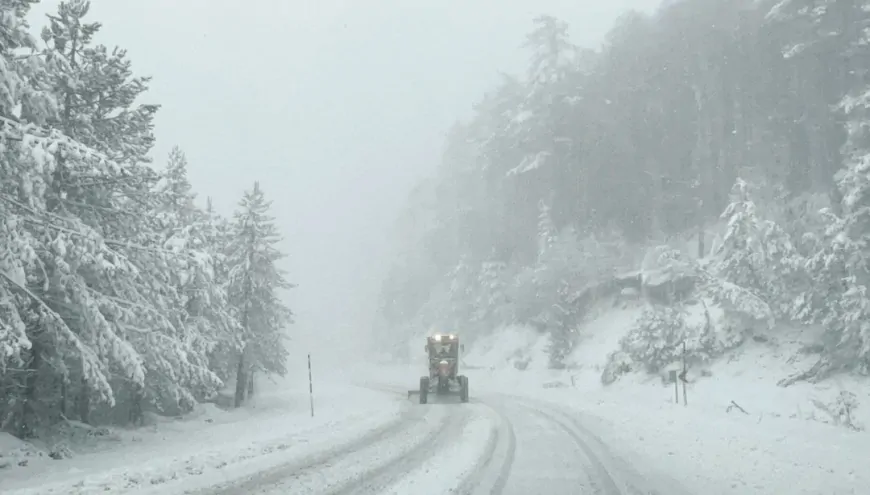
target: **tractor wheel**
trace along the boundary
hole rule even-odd
[[[429,377],[420,377],[420,385],[419,404],[427,404],[429,388]]]
[[[459,375],[458,379],[460,387],[460,398],[461,402],[468,402],[469,398],[469,384],[468,377],[463,375]]]

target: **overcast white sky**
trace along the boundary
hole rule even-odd
[[[575,43],[596,46],[618,15],[629,8],[651,10],[660,0],[264,0],[93,0],[90,17],[105,24],[96,41],[127,48],[137,74],[154,76],[146,101],[163,105],[156,119],[155,163],[162,166],[170,148],[177,143],[187,154],[192,182],[201,197],[211,196],[222,213],[230,214],[243,191],[257,179],[274,202],[274,212],[286,239],[284,248],[290,257],[286,265],[298,287],[289,298],[299,322],[291,332],[301,336],[299,342],[314,345],[311,337],[338,341],[343,336],[366,333],[389,249],[385,238],[413,182],[433,168],[438,159],[444,130],[456,119],[467,115],[472,103],[497,80],[497,70],[522,71],[528,55],[519,49],[533,17],[546,13],[570,22]],[[45,0],[33,10],[32,25],[41,28],[45,13],[56,9],[59,0]]]

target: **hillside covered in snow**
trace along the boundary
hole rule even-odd
[[[853,413],[865,401],[870,360],[870,246],[870,174],[867,132],[866,32],[847,27],[867,19],[869,11],[851,2],[831,2],[817,9],[802,1],[667,1],[653,14],[627,13],[618,21],[599,50],[575,46],[568,37],[570,19],[539,16],[527,38],[528,71],[508,77],[479,100],[470,119],[456,124],[446,141],[440,168],[414,191],[398,224],[394,267],[384,282],[376,333],[398,343],[391,355],[406,360],[422,335],[434,331],[459,332],[479,350],[522,335],[511,366],[593,370],[598,383],[614,387],[642,376],[653,384],[685,366],[692,387],[702,390],[733,387],[727,375],[764,384],[764,392],[730,391],[722,395],[754,413],[767,407],[742,397],[788,396],[797,401],[775,413],[822,416],[847,428],[861,428]],[[814,398],[809,390],[798,400],[793,389],[829,390]],[[529,354],[542,347],[547,360],[528,361]],[[595,322],[601,318],[619,320],[605,329]]]

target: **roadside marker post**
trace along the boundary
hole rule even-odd
[[[309,385],[310,407],[310,411],[311,417],[314,417],[314,411],[313,388],[312,372],[311,363],[311,355],[309,352],[308,357],[308,371]]]
[[[686,375],[687,375],[686,354],[686,343],[684,339],[682,349],[682,371],[679,376],[680,379],[683,383],[683,398],[684,406],[687,406],[687,385],[688,381]]]

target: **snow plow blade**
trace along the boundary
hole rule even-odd
[[[420,390],[408,390],[408,394],[407,396],[409,400],[413,395],[418,395],[420,394]]]

